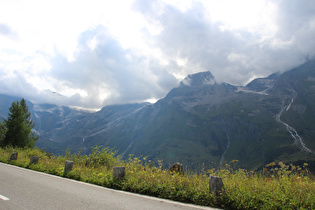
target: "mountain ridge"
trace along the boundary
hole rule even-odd
[[[245,86],[236,86],[226,83],[217,83],[210,71],[189,75],[164,97],[153,104],[145,103],[107,106],[94,113],[88,113],[60,106],[48,112],[49,106],[45,104],[43,112],[31,104],[36,131],[41,135],[37,145],[61,154],[67,146],[73,151],[89,152],[91,147],[98,145],[108,146],[117,149],[121,155],[127,158],[129,154],[148,156],[152,160],[163,160],[167,163],[181,162],[193,167],[204,164],[217,166],[235,159],[239,160],[240,166],[249,169],[257,169],[268,163],[275,161],[293,162],[308,161],[312,166],[315,162],[315,93],[315,61],[312,60],[298,67],[280,74],[276,73],[264,78],[258,78],[252,81]]]

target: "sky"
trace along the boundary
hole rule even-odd
[[[113,1],[105,0],[27,0],[0,0],[0,94],[23,97],[35,103],[47,103],[96,110],[108,105],[145,102],[153,102],[163,97],[183,79],[190,74],[206,71],[210,71],[218,83],[225,82],[236,85],[245,85],[253,79],[259,77],[265,77],[276,72],[283,72],[301,64],[308,58],[313,58],[315,54],[315,0],[117,0]]]

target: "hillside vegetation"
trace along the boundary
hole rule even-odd
[[[239,160],[238,165],[246,170],[259,170],[272,161],[302,166],[307,162],[310,171],[315,172],[315,60],[311,60],[295,68],[282,73],[273,74],[267,77],[253,79],[247,86],[238,86],[222,82],[218,83],[209,71],[189,75],[166,95],[155,103],[125,104],[105,106],[98,112],[90,113],[77,110],[73,108],[48,104],[34,104],[27,100],[35,125],[32,130],[39,136],[36,146],[59,155],[64,155],[67,147],[73,152],[90,153],[93,147],[99,145],[116,149],[123,159],[128,160],[130,154],[147,156],[151,160],[156,162],[162,159],[166,165],[180,162],[191,169],[200,169],[203,163],[215,167],[228,163],[235,159]],[[0,118],[7,119],[7,112],[12,102],[20,99],[0,94]]]
[[[112,150],[108,148],[94,147],[92,151],[89,155],[74,154],[67,151],[65,156],[55,156],[37,148],[31,149],[24,149],[8,147],[4,148],[0,148],[0,161],[6,163],[15,165],[47,173],[83,181],[106,187],[128,191],[184,202],[207,206],[234,209],[315,209],[315,183],[314,178],[308,171],[306,163],[302,168],[291,165],[286,165],[281,162],[277,163],[273,162],[265,166],[262,172],[258,173],[241,169],[237,169],[237,160],[232,161],[220,170],[209,169],[209,170],[204,169],[197,173],[185,171],[185,174],[174,173],[170,173],[162,167],[164,162],[160,161],[155,165],[145,157],[135,157],[130,155],[128,160],[123,160]],[[208,183],[210,175],[220,176],[224,184],[224,190],[218,195],[210,194]],[[112,170],[114,166],[126,166],[126,175],[122,180],[113,179]],[[64,167],[66,159],[74,161],[74,166],[72,171],[64,175]],[[38,156],[40,161],[36,164],[30,164],[30,156]],[[10,160],[11,152],[18,152],[18,160]]]

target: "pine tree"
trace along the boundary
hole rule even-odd
[[[3,141],[5,137],[7,130],[4,122],[0,122],[0,146],[4,145],[3,144]]]
[[[28,109],[28,107],[24,99],[20,100],[22,101],[14,101],[9,109],[10,112],[8,118],[5,122],[7,130],[3,143],[4,146],[10,145],[20,147],[27,147],[31,148],[35,146],[35,142],[38,138],[32,130],[35,124],[31,118],[31,114]]]

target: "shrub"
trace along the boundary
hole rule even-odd
[[[64,165],[66,160],[72,160],[75,162],[72,171],[65,175],[66,177],[111,188],[129,191],[173,200],[201,205],[233,209],[315,209],[315,182],[312,177],[307,168],[307,163],[302,167],[296,167],[292,165],[287,165],[281,162],[277,163],[270,163],[260,172],[247,171],[243,169],[236,169],[235,165],[238,161],[233,161],[220,170],[204,170],[200,173],[185,172],[185,174],[177,173],[169,173],[162,169],[162,161],[159,161],[158,167],[154,167],[153,163],[145,157],[134,157],[131,155],[127,161],[122,161],[119,156],[115,158],[116,153],[107,148],[95,147],[90,155],[72,154],[68,151],[65,156],[49,156],[44,150],[34,149],[25,149],[8,147],[6,148],[0,148],[0,161],[60,176],[64,176]],[[209,175],[220,176],[224,184],[224,189],[222,193],[217,196],[209,193]],[[126,166],[126,175],[124,179],[118,180],[112,178],[112,166]],[[38,164],[29,165],[30,156],[41,156]],[[14,151],[19,153],[18,160],[14,161],[9,160],[10,154]]]

